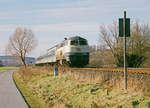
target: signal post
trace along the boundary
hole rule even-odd
[[[126,37],[129,37],[130,35],[130,18],[126,18],[126,11],[124,11],[124,18],[119,18],[119,37],[123,37],[124,41],[124,89],[127,90],[127,72],[126,57]]]

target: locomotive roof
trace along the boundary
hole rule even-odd
[[[79,36],[74,36],[76,37],[71,37],[67,40],[87,40]]]
[[[75,37],[71,37],[66,40],[82,40],[80,41],[85,40],[87,40],[79,36],[73,36]],[[54,48],[55,48],[61,44],[57,44],[59,45],[56,45],[46,50],[48,51]],[[60,42],[62,43],[66,41],[65,39],[64,41]]]

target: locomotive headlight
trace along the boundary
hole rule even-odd
[[[77,51],[81,51],[81,49],[80,48],[76,48]]]
[[[77,52],[81,51],[81,49],[77,47],[72,47],[71,50],[71,52]]]
[[[67,62],[68,61],[70,60],[68,55],[66,58]]]

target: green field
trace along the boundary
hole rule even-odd
[[[150,108],[150,98],[149,96],[145,96],[137,92],[130,92],[122,90],[111,90],[106,87],[102,86],[99,84],[92,84],[75,80],[68,77],[60,76],[55,77],[50,72],[45,69],[41,69],[37,68],[39,69],[30,69],[23,73],[22,70],[14,73],[14,78],[16,82],[29,104],[31,108]]]
[[[0,67],[0,74],[1,74],[6,71],[11,70],[17,68],[15,67]]]

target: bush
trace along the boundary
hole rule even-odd
[[[142,62],[146,60],[146,57],[141,55],[131,54],[126,54],[126,63],[127,67],[139,67],[144,63]],[[116,56],[118,61],[117,62],[117,66],[119,67],[123,67],[124,65],[124,59],[123,55],[118,55]]]
[[[4,66],[3,65],[2,61],[0,61],[0,67]]]

